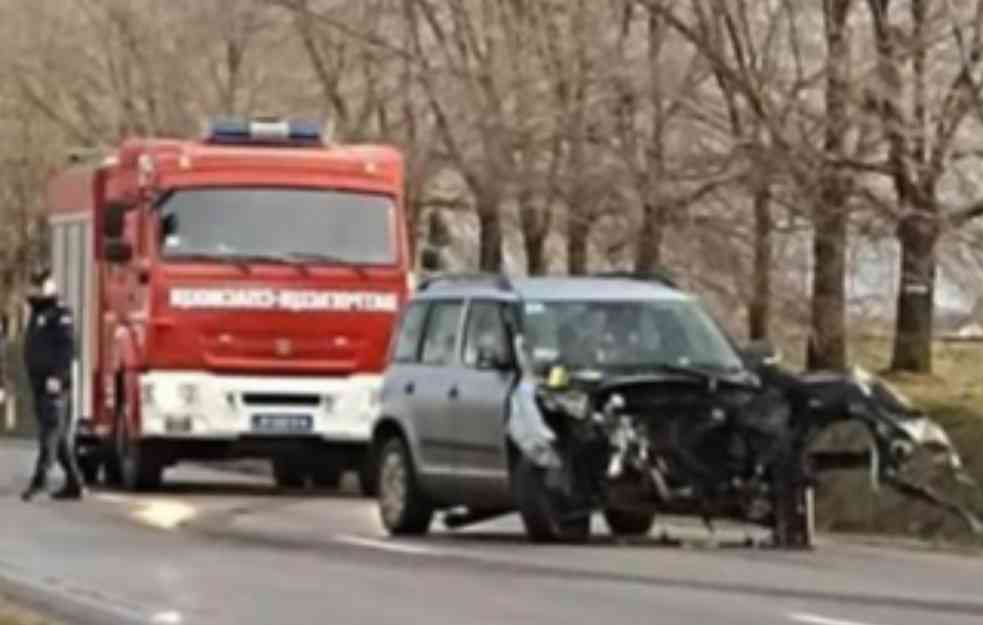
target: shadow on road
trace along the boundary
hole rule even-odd
[[[356,489],[331,489],[321,488],[283,489],[270,484],[226,482],[215,480],[169,480],[157,489],[132,494],[139,496],[158,497],[163,495],[178,496],[189,498],[241,498],[241,497],[334,499],[354,500],[367,499]],[[90,487],[91,492],[115,493],[121,491],[103,486]]]
[[[756,536],[754,541],[734,537],[713,541],[707,538],[687,539],[677,537],[672,534],[666,535],[655,534],[642,537],[623,538],[601,533],[592,534],[589,542],[576,545],[584,548],[603,547],[622,547],[660,549],[680,548],[726,550],[768,549],[762,538]],[[548,544],[538,545],[529,541],[525,534],[520,531],[514,532],[463,532],[443,531],[431,535],[429,541],[459,546],[476,545],[490,545],[519,546],[531,548],[557,546]],[[561,544],[565,547],[572,546]]]

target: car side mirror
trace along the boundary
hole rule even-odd
[[[104,251],[105,258],[111,263],[122,264],[128,263],[132,260],[134,251],[132,245],[127,241],[120,239],[108,239],[105,244]]]
[[[750,342],[742,351],[742,355],[745,361],[749,366],[754,368],[764,366],[777,364],[781,359],[780,353],[772,344],[768,339],[761,339]]]

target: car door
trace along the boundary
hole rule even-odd
[[[451,474],[453,470],[455,449],[452,435],[448,402],[452,385],[453,370],[457,363],[457,356],[464,306],[463,300],[435,300],[430,305],[420,350],[419,366],[403,382],[403,392],[412,397],[414,417],[425,472],[435,474]]]
[[[413,454],[424,467],[435,462],[428,450],[420,444],[421,436],[433,437],[430,431],[437,426],[420,407],[417,401],[416,387],[420,380],[425,379],[427,371],[420,362],[423,337],[429,315],[430,305],[428,301],[417,301],[409,304],[401,319],[390,359],[384,378],[382,390],[383,411],[389,416],[396,418],[404,423],[412,434]]]
[[[508,398],[515,381],[512,355],[503,318],[504,304],[493,300],[472,300],[468,306],[462,341],[461,365],[456,368],[449,391],[450,399],[449,408],[450,434],[454,448],[455,473],[466,484],[470,499],[483,503],[508,497],[507,456],[505,446],[505,422]]]

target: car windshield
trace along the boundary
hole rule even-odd
[[[258,256],[292,258],[299,260],[374,265],[392,264],[395,260],[395,248],[392,230],[394,202],[387,196],[320,189],[268,188],[201,188],[177,190],[167,196],[159,205],[162,221],[161,256],[166,259],[196,256],[223,258]]]
[[[689,301],[635,301],[603,302],[531,301],[524,304],[523,327],[530,356],[538,370],[557,362],[574,369],[621,370],[639,372],[666,367],[691,367],[711,370],[730,371],[742,368],[742,363],[731,344],[716,323],[697,302]]]

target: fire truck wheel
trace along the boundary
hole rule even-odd
[[[321,460],[313,463],[311,474],[313,483],[317,486],[323,488],[335,489],[339,487],[343,474],[341,468],[337,462],[328,460]]]
[[[129,435],[124,419],[117,428],[117,455],[121,476],[121,485],[125,490],[134,491],[154,490],[161,485],[163,474],[163,465],[155,456],[153,449],[138,441],[134,441]]]
[[[273,459],[273,474],[277,487],[288,489],[296,489],[303,488],[305,484],[305,476],[304,467],[298,462],[290,458],[281,457]]]
[[[97,483],[100,475],[101,463],[98,458],[88,457],[84,458],[80,458],[78,462],[79,469],[86,484],[93,485]]]
[[[360,489],[363,496],[368,497],[376,497],[378,494],[378,489],[377,468],[372,459],[371,454],[367,454],[368,457],[363,461],[359,468],[357,473]]]
[[[110,486],[117,487],[121,486],[123,481],[122,470],[114,445],[106,445],[113,448],[107,454],[107,458],[105,462],[105,469],[104,476],[106,484]]]

